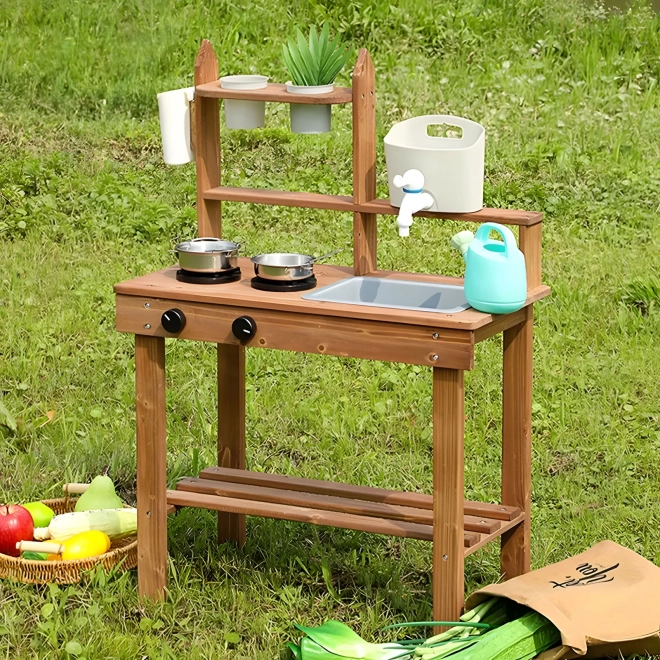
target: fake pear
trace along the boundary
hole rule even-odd
[[[111,479],[107,476],[98,476],[94,478],[89,487],[79,498],[75,506],[75,512],[84,511],[123,508],[123,502],[116,494],[114,485]]]

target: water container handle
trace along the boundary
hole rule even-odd
[[[489,233],[492,231],[499,233],[503,239],[505,249],[504,254],[505,258],[508,258],[510,249],[512,253],[517,249],[517,245],[515,237],[511,230],[507,227],[496,223],[489,222],[481,225],[477,231],[474,240],[484,243],[488,240]]]
[[[423,131],[426,137],[441,140],[448,140],[448,139],[460,141],[468,140],[467,139],[466,133],[467,125],[462,117],[446,116],[440,119],[436,116],[428,115],[423,126]],[[457,127],[461,129],[461,136],[457,138],[455,137],[447,137],[435,135],[429,135],[428,130],[429,126],[440,126],[443,125]]]

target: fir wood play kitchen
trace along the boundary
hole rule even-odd
[[[266,291],[251,287],[249,258],[238,257],[238,266],[245,275],[239,280],[207,285],[178,280],[176,266],[115,285],[117,330],[135,334],[137,425],[138,581],[140,595],[158,599],[167,585],[167,506],[204,508],[218,511],[219,541],[245,542],[245,515],[255,515],[433,541],[433,617],[437,620],[456,620],[464,603],[464,557],[499,537],[501,544],[501,569],[507,578],[527,572],[530,566],[531,415],[533,304],[550,293],[541,283],[541,213],[484,208],[472,213],[423,211],[415,216],[519,226],[519,244],[526,261],[527,296],[520,310],[497,316],[470,308],[451,314],[423,308],[407,309],[314,300],[301,291]],[[224,89],[218,82],[218,62],[209,41],[203,41],[195,63],[194,148],[196,156],[198,236],[221,238],[221,201],[233,201],[333,210],[353,214],[354,268],[315,264],[316,290],[357,276],[369,280],[463,286],[462,279],[377,270],[377,224],[379,217],[402,214],[386,199],[376,199],[376,101],[374,68],[367,50],[360,50],[353,72],[351,88],[336,88],[332,93],[292,97],[276,83],[249,90]],[[433,370],[433,494],[421,494],[245,471],[245,346],[425,365]],[[274,102],[353,105],[353,196],[223,187],[220,180],[220,131],[219,98]],[[204,469],[197,478],[183,478],[172,491],[166,485],[165,341],[166,337],[217,343],[218,391],[218,466]],[[473,368],[475,344],[501,332],[503,336],[502,489],[500,504],[464,500],[464,372]]]

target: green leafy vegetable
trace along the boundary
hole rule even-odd
[[[298,624],[294,624],[299,630],[307,635],[300,642],[301,655],[303,660],[337,660],[337,658],[346,658],[370,660],[391,660],[413,654],[411,649],[395,643],[373,644],[365,641],[349,627],[337,620],[331,620],[316,628],[309,628]]]

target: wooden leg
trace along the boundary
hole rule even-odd
[[[138,592],[140,596],[155,599],[163,599],[167,578],[167,514],[166,491],[166,406],[165,383],[165,338],[135,335],[136,389],[137,465],[138,549]]]
[[[441,368],[433,368],[433,390],[434,488],[433,590],[433,620],[455,621],[461,613],[464,602],[464,540],[463,519],[464,495],[464,371]]]
[[[533,304],[526,308],[526,318],[524,322],[505,331],[503,338],[503,393],[502,504],[519,507],[525,514],[525,522],[501,536],[501,571],[506,580],[530,571],[530,518],[531,496],[531,440]]]
[[[245,348],[239,345],[227,344],[217,344],[218,368],[218,466],[245,470]],[[218,539],[220,543],[231,541],[241,545],[245,544],[245,515],[230,513],[218,512]]]

